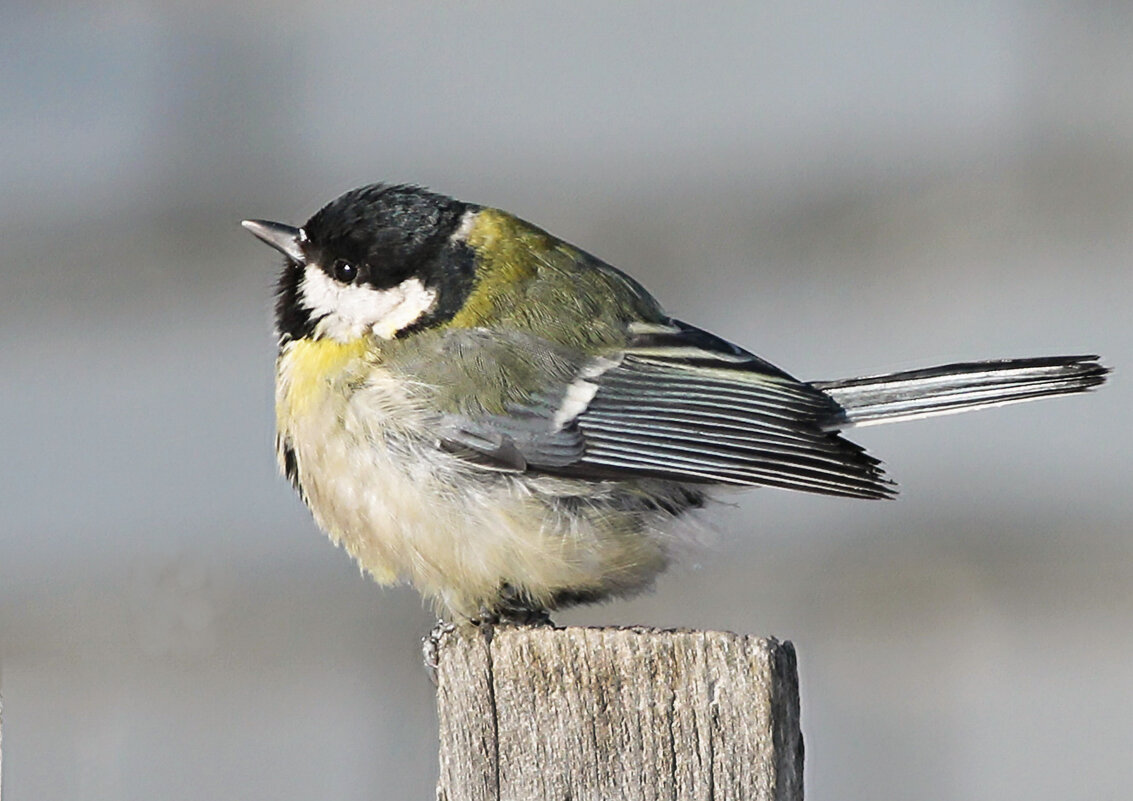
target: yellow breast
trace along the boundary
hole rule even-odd
[[[281,424],[304,416],[326,399],[327,393],[334,389],[336,384],[349,379],[360,371],[365,362],[367,342],[363,337],[348,343],[341,343],[332,339],[300,340],[289,343],[280,357],[277,372],[276,415]]]

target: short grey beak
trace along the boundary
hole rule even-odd
[[[275,222],[256,220],[244,220],[241,225],[262,241],[280,252],[297,263],[302,264],[306,263],[306,256],[303,251],[302,246],[305,236],[302,229]]]

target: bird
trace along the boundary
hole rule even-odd
[[[616,267],[505,211],[454,199],[414,185],[374,183],[347,192],[325,205],[300,227],[262,220],[243,220],[243,227],[284,256],[276,293],[275,441],[278,464],[324,531],[380,584],[411,583],[447,621],[539,621],[556,609],[637,594],[668,566],[704,505],[728,487],[771,487],[859,499],[891,499],[897,490],[875,458],[841,434],[848,429],[1082,392],[1103,384],[1109,371],[1093,354],[968,362],[834,381],[802,381],[745,349],[670,315],[642,285]]]

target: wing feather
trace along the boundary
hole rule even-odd
[[[774,486],[842,496],[873,498],[890,497],[894,491],[875,458],[820,424],[839,414],[840,408],[828,395],[724,340],[674,320],[664,325],[630,326],[630,341],[624,350],[592,359],[561,351],[549,361],[542,390],[513,397],[501,412],[460,412],[446,415],[437,426],[440,442],[457,454],[470,451],[496,469],[535,472],[594,479],[653,477],[682,482]],[[544,352],[551,346],[532,337],[530,343],[512,333],[505,340],[517,355]],[[500,348],[498,336],[491,347]]]
[[[877,461],[841,437],[822,430],[817,421],[831,414],[831,401],[803,383],[747,369],[725,371],[716,366],[704,367],[708,355],[699,351],[694,365],[683,359],[660,364],[653,355],[643,364],[631,348],[622,363],[598,378],[598,389],[588,408],[576,420],[586,448],[578,466],[593,465],[692,481],[770,485],[837,495],[878,498],[892,495],[891,485],[883,478]]]

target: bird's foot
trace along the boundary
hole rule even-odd
[[[439,652],[442,639],[457,628],[454,624],[443,619],[438,619],[435,625],[426,636],[422,638],[422,649],[423,665],[430,680],[435,687],[438,682]]]
[[[508,624],[520,626],[555,626],[547,609],[518,608],[509,608],[500,612],[498,622]]]
[[[500,599],[496,608],[493,612],[495,623],[523,626],[553,626],[549,611],[541,606],[534,605],[531,600],[507,583],[501,587]]]

